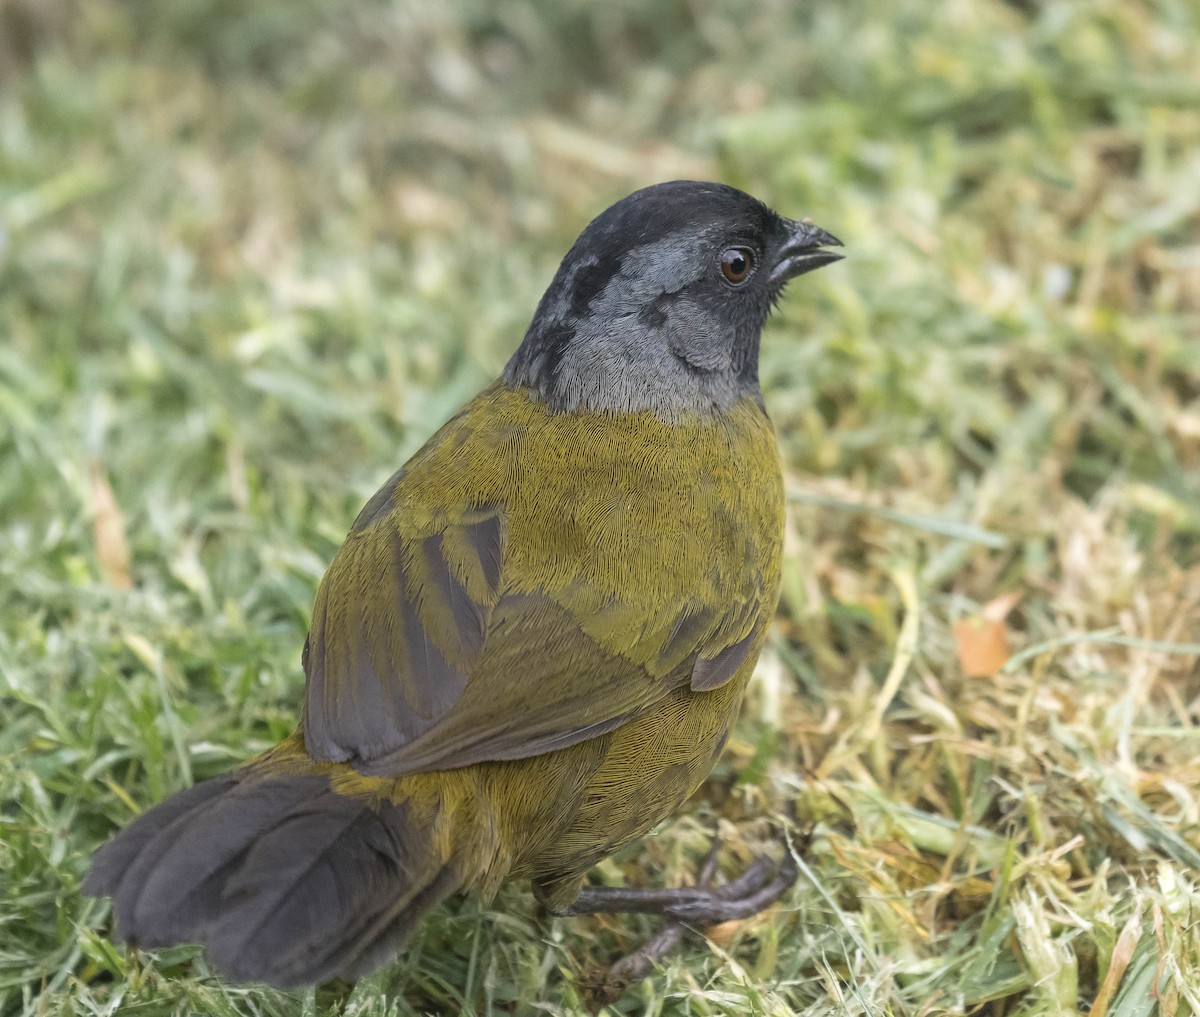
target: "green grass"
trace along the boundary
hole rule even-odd
[[[792,491],[783,605],[737,733],[713,778],[681,817],[599,868],[600,879],[653,885],[686,881],[719,822],[731,874],[766,832],[757,818],[797,806],[802,877],[782,906],[709,942],[696,937],[612,1009],[627,1014],[1174,1015],[1200,1014],[1200,12],[1187,0],[921,0],[738,4],[418,3],[6,0],[0,10],[0,1014],[365,1014],[582,1012],[591,975],[656,929],[650,918],[542,919],[525,887],[440,908],[399,961],[358,985],[290,995],[222,984],[192,947],[132,957],[106,939],[107,905],[78,893],[90,853],[110,832],[171,791],[225,769],[291,731],[302,692],[299,653],[316,583],[362,502],[460,403],[502,368],[561,255],[588,218],[637,185],[684,175],[725,179],[842,236],[848,260],[794,284],[764,343],[762,375]],[[1007,593],[1021,597],[1005,622],[1013,658],[992,677],[966,677],[956,655],[955,625]]]

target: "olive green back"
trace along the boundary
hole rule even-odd
[[[303,724],[307,748],[316,759],[349,760],[361,773],[395,775],[540,754],[612,730],[683,686],[706,692],[726,682],[759,646],[778,596],[783,494],[774,436],[763,408],[751,396],[724,413],[667,422],[649,413],[552,413],[525,391],[497,383],[479,395],[439,431],[366,505],[320,586],[304,660],[309,684]]]

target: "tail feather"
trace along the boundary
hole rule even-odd
[[[325,782],[319,777],[299,777],[286,780],[237,784],[173,821],[149,842],[123,876],[113,901],[118,930],[144,947],[156,947],[176,943],[198,935],[203,936],[224,906],[225,886],[256,839],[323,787]]]
[[[463,880],[450,863],[434,853],[430,837],[409,820],[405,806],[348,797],[332,791],[328,777],[312,774],[263,775],[246,770],[199,785],[164,802],[132,824],[99,852],[83,888],[89,895],[112,894],[118,935],[144,947],[186,942],[204,943],[216,968],[235,981],[265,981],[285,988],[364,973],[390,957],[426,910],[457,889]]]
[[[422,873],[410,871],[401,837],[406,832],[402,811],[386,804],[378,816],[357,802],[329,793],[311,803],[309,811],[293,816],[256,842],[224,891],[227,905],[212,937],[213,960],[241,976],[247,968],[269,964],[280,981],[302,980],[315,967],[331,967],[328,958],[335,946],[353,949],[359,938],[361,924],[382,904],[407,901]],[[303,854],[295,850],[297,842],[306,845]]]
[[[211,938],[213,961],[240,979],[269,964],[274,984],[295,985],[314,980],[313,971],[348,977],[374,967],[394,951],[424,911],[458,887],[459,878],[449,866],[430,866],[429,859],[413,855],[414,837],[402,808],[384,805],[379,823],[373,814],[350,816],[342,798],[300,821],[284,824],[257,843],[228,892],[230,905]],[[328,838],[328,847],[318,854],[290,859],[287,842],[302,832],[309,844]],[[340,812],[340,830],[327,827]]]
[[[411,932],[420,916],[461,886],[461,876],[448,865],[439,870],[432,880],[401,907],[391,907],[355,946],[354,952],[342,950],[329,961],[346,978],[356,978],[371,971],[392,957]]]
[[[201,807],[204,803],[226,791],[237,782],[234,774],[228,774],[202,783],[177,793],[131,823],[117,836],[101,847],[97,852],[82,887],[84,893],[91,896],[113,896],[134,860],[143,854],[144,849],[157,835],[178,818]]]

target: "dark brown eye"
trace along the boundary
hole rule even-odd
[[[734,285],[739,285],[746,281],[753,267],[753,253],[750,249],[743,247],[732,247],[724,251],[720,257],[720,267],[725,280]]]

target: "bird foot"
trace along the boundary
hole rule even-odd
[[[599,1007],[613,1002],[623,994],[628,985],[648,975],[659,961],[678,946],[688,928],[707,927],[757,914],[779,899],[793,884],[798,876],[796,863],[785,841],[785,853],[779,862],[760,856],[737,878],[718,886],[712,886],[720,843],[715,836],[710,850],[699,870],[695,886],[664,889],[638,889],[611,887],[584,887],[567,912],[573,915],[604,913],[642,913],[659,914],[669,919],[668,924],[641,947],[615,962],[591,988],[589,995]]]

